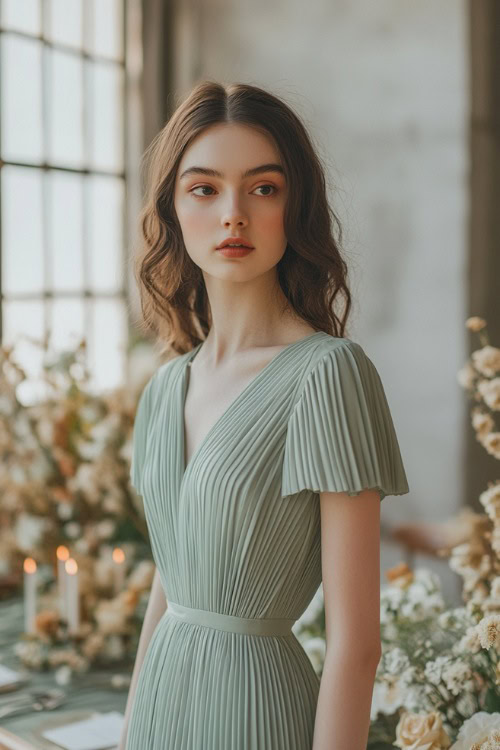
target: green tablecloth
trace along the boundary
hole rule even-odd
[[[92,670],[86,673],[73,676],[71,683],[66,686],[57,685],[53,672],[31,672],[32,678],[29,684],[23,688],[44,689],[56,688],[67,691],[67,700],[59,708],[49,711],[18,714],[0,720],[0,726],[41,748],[57,748],[54,744],[39,739],[39,730],[42,725],[63,723],[64,719],[71,721],[85,718],[95,711],[106,712],[115,710],[124,714],[128,692],[128,685],[120,689],[111,687],[111,676],[118,674],[130,678],[133,663],[111,667],[107,669]],[[17,671],[23,671],[24,667],[13,651],[13,647],[23,630],[23,599],[17,598],[0,603],[0,663]],[[2,693],[0,698],[8,694]]]

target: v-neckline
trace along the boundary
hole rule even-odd
[[[203,342],[201,342],[189,352],[182,366],[181,377],[181,393],[179,413],[181,450],[181,483],[198,456],[213,434],[223,421],[239,403],[254,385],[267,373],[282,355],[294,347],[325,332],[317,331],[283,347],[244,387],[212,425],[193,453],[190,459],[186,465],[185,437],[185,406],[187,395],[187,388],[189,381],[189,366],[196,355]]]

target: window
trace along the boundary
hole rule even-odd
[[[0,336],[4,346],[18,341],[24,335],[40,339],[50,334],[50,347],[59,350],[75,345],[85,335],[93,389],[117,386],[123,379],[128,335],[125,268],[126,227],[126,131],[125,0],[0,0],[0,205],[1,213]],[[24,340],[16,346],[17,360],[35,378],[41,363],[41,350]]]

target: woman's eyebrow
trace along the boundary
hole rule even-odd
[[[242,178],[253,176],[265,172],[275,172],[284,175],[285,173],[283,168],[281,165],[274,163],[269,163],[254,167],[245,171],[242,175]],[[179,180],[194,174],[200,174],[213,177],[218,177],[223,178],[224,174],[216,170],[209,168],[194,166],[187,169],[180,175]]]

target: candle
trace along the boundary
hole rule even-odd
[[[60,615],[62,619],[67,619],[66,604],[66,582],[67,576],[65,568],[65,563],[69,556],[69,549],[63,545],[58,546],[56,551],[57,559],[58,592],[59,606]]]
[[[25,632],[32,634],[36,632],[35,622],[36,612],[37,566],[33,558],[29,557],[24,560],[24,601],[25,623]]]
[[[112,554],[114,574],[114,591],[116,595],[124,589],[125,575],[125,555],[123,550],[117,547],[113,550]]]
[[[78,567],[76,561],[71,557],[65,562],[66,582],[66,608],[69,633],[76,633],[79,628],[79,619],[80,615],[79,608],[79,594]]]

